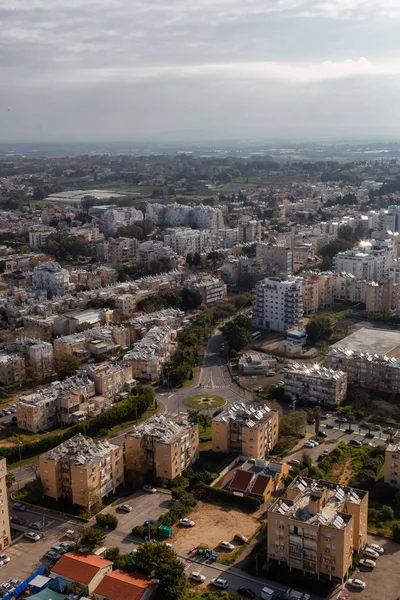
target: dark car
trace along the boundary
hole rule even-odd
[[[157,523],[157,520],[152,519],[150,520],[146,520],[143,525],[145,527],[150,526],[148,525],[153,525]]]
[[[244,586],[240,586],[238,589],[238,593],[242,596],[247,597],[245,598],[255,599],[257,596],[255,592],[251,589]]]
[[[23,504],[19,502],[15,502],[13,505],[13,507],[15,510],[22,511],[26,511],[27,509],[27,507]]]
[[[324,431],[319,431],[317,437],[327,438],[328,436],[328,434]]]
[[[19,517],[13,516],[10,517],[10,522],[17,525],[24,526],[26,522],[26,520]]]

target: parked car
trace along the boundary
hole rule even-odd
[[[133,556],[137,553],[138,549],[137,548],[133,548],[135,549],[130,550],[128,554],[129,556]]]
[[[309,440],[304,443],[304,447],[309,448],[314,448],[314,444]]]
[[[200,573],[196,571],[192,571],[189,576],[189,580],[193,581],[197,583],[204,583],[206,579],[206,577]]]
[[[221,541],[220,540],[218,546],[226,550],[230,551],[234,550],[235,546],[229,542],[224,540]]]
[[[369,544],[368,547],[379,554],[383,554],[385,551],[383,547],[377,544]]]
[[[379,431],[381,430],[381,426],[377,424],[373,424],[371,427],[372,430],[375,431]]]
[[[122,512],[126,512],[127,513],[132,511],[132,506],[128,504],[123,504],[118,507],[118,510]]]
[[[153,519],[149,520],[146,520],[143,524],[144,527],[148,527],[150,525],[155,525],[157,522],[157,520]]]
[[[19,517],[13,516],[10,517],[10,522],[16,525],[24,526],[26,524],[26,520]]]
[[[69,551],[65,548],[59,544],[54,544],[56,545],[51,546],[51,550],[61,555]]]
[[[24,535],[24,536],[32,541],[39,541],[41,538],[40,534],[34,531],[27,531]]]
[[[14,510],[22,511],[26,511],[27,509],[26,505],[23,504],[19,502],[15,502],[13,505]]]
[[[59,545],[67,552],[73,549],[75,545],[75,543],[70,541],[62,541],[64,542],[59,542]]]
[[[294,466],[300,466],[301,462],[297,459],[289,459],[287,462],[287,464]]]
[[[10,557],[6,554],[0,554],[0,565],[2,565],[6,564],[10,562]]]
[[[244,586],[240,586],[238,589],[238,593],[242,596],[246,597],[244,598],[254,599],[257,597],[256,593],[251,589]]]
[[[247,543],[248,539],[248,538],[241,534],[235,534],[234,539],[236,541],[242,543]]]
[[[263,390],[263,388],[261,387],[257,387],[255,391],[258,393],[261,393]]]
[[[188,527],[193,527],[195,524],[195,522],[187,518],[184,518],[179,521],[179,522],[181,526]]]
[[[334,420],[337,422],[342,423],[346,423],[347,421],[347,419],[345,417],[339,416]]]
[[[366,547],[364,550],[364,555],[365,555],[370,558],[374,559],[378,559],[379,557],[379,553],[373,549],[369,547]]]
[[[375,444],[372,442],[368,440],[364,440],[362,443],[363,445],[371,447],[375,447]]]
[[[267,378],[268,377],[273,377],[277,374],[276,373],[275,371],[269,371],[265,374]]]
[[[143,488],[144,491],[148,493],[152,493],[152,494],[157,492],[157,489],[150,485],[144,485]]]
[[[362,442],[356,439],[352,439],[348,442],[348,446],[349,445],[357,447],[361,447],[362,446]]]
[[[328,434],[324,431],[319,431],[318,433],[318,437],[327,438],[328,436]]]
[[[30,528],[35,530],[40,531],[43,529],[43,522],[39,521],[35,522],[34,522],[29,525]]]
[[[51,561],[55,561],[59,560],[60,557],[61,559],[61,555],[55,551],[51,550],[45,554],[45,557],[51,560]]]
[[[361,559],[359,564],[365,567],[372,568],[372,569],[376,566],[376,562],[374,560],[370,559],[366,558],[368,559]]]
[[[359,589],[363,589],[366,587],[366,583],[362,580],[357,578],[351,578],[348,580],[348,584]]]
[[[221,578],[213,578],[212,580],[211,578],[210,584],[221,589],[227,589],[228,585],[228,582],[225,580]]]
[[[16,588],[17,587],[21,584],[20,580],[16,579],[11,579],[5,583],[1,586],[4,591],[5,589],[7,593],[11,595]]]
[[[16,408],[12,407],[9,409],[10,413],[15,414],[16,412]]]
[[[331,416],[327,413],[324,413],[320,414],[320,419],[325,420],[329,419],[330,417]]]

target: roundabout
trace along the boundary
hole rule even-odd
[[[200,410],[210,409],[214,409],[222,407],[226,405],[227,401],[224,397],[212,394],[195,394],[197,395],[190,396],[185,399],[184,402],[187,406]]]

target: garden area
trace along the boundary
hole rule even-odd
[[[186,398],[184,402],[187,406],[195,408],[199,410],[203,410],[220,408],[226,404],[226,399],[221,396],[208,394],[198,394]]]

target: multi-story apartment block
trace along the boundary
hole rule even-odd
[[[123,294],[115,297],[115,310],[124,317],[128,317],[132,315],[135,310],[138,298],[132,294]]]
[[[6,459],[0,456],[0,550],[3,550],[10,545],[11,541],[9,510],[8,497],[8,489],[6,483],[7,468]]]
[[[50,393],[56,395],[56,422],[66,425],[83,421],[87,416],[93,416],[97,413],[96,406],[91,400],[95,395],[95,383],[89,379],[85,373],[79,376],[67,378],[63,381],[57,381],[52,383],[49,389]]]
[[[395,283],[391,278],[383,282],[366,282],[366,311],[370,313],[383,313],[390,312],[397,309],[398,301],[398,294],[399,284]]]
[[[17,405],[17,422],[19,428],[35,433],[51,429],[57,425],[57,398],[58,394],[50,388],[47,388],[21,397]]]
[[[99,260],[104,260],[111,264],[133,264],[137,262],[139,258],[139,241],[133,238],[118,237],[120,238],[112,238],[102,244],[99,244],[99,248],[100,256],[98,256]]]
[[[212,419],[212,451],[217,452],[237,452],[244,456],[259,459],[264,459],[278,442],[279,414],[266,406],[257,408],[249,407],[243,404],[235,404]]]
[[[0,351],[0,385],[7,385],[23,381],[26,377],[25,362],[24,358],[20,355],[16,353],[10,353],[6,351]]]
[[[329,580],[333,578],[343,580],[347,577],[353,560],[353,552],[363,548],[367,540],[368,492],[329,482],[301,477],[297,477],[287,488],[285,497],[277,499],[267,510],[268,520],[268,534],[267,551],[268,559],[287,564],[289,568],[313,574],[319,577],[325,575]]]
[[[46,230],[37,230],[29,232],[29,245],[30,247],[39,249],[46,245],[47,238],[55,232],[55,229],[50,229]]]
[[[305,242],[295,245],[293,249],[293,271],[297,272],[301,270],[311,262],[315,259],[315,249],[313,244]]]
[[[176,203],[172,203],[165,205],[150,202],[146,204],[146,219],[150,220],[154,223],[160,226],[172,226],[170,227],[190,226],[197,229],[219,229],[224,227],[222,209],[202,205],[196,206],[187,206]]]
[[[156,326],[161,327],[169,326],[173,329],[177,329],[183,320],[185,315],[183,311],[176,309],[168,308],[170,309],[164,309],[151,313],[146,313],[134,318],[130,319],[126,324],[130,331],[131,339],[135,341],[135,340],[143,338],[151,328]]]
[[[101,354],[113,354],[130,348],[130,339],[129,328],[122,326],[107,326],[102,328],[88,329],[82,332],[57,338],[54,341],[54,354],[55,358],[61,358],[65,356],[72,355],[79,358],[83,361],[89,359],[91,355],[95,356]]]
[[[143,221],[143,215],[142,211],[138,210],[133,207],[113,208],[106,209],[100,218],[100,224],[101,230],[105,233],[112,233],[120,227],[132,224],[136,221]]]
[[[190,229],[186,229],[182,230],[167,230],[164,234],[164,245],[170,247],[177,255],[185,257],[189,254],[199,253],[200,254],[211,250],[212,241],[210,232]]]
[[[303,279],[303,311],[305,315],[315,313],[321,310],[333,307],[335,302],[336,280],[336,275],[332,273],[303,272],[301,275]]]
[[[364,279],[357,279],[353,274],[341,272],[335,273],[335,302],[339,302],[360,303],[365,304],[366,300],[366,287],[367,281]]]
[[[256,262],[260,265],[262,272],[272,275],[277,275],[284,276],[292,274],[293,270],[293,254],[292,249],[283,245],[279,245],[261,242],[256,244]]]
[[[134,471],[152,469],[157,477],[172,479],[182,475],[183,471],[195,462],[198,457],[199,441],[198,424],[189,423],[185,418],[177,418],[173,420],[168,420],[163,416],[155,415],[140,425],[135,427],[125,435],[125,451],[126,469]]]
[[[162,242],[158,241],[149,240],[140,244],[139,251],[140,264],[147,266],[153,261],[158,260],[162,258],[168,258],[170,262],[175,263],[176,256],[173,250],[169,247],[165,246]]]
[[[306,400],[318,404],[333,406],[340,404],[346,398],[347,388],[347,374],[340,370],[328,369],[320,365],[308,365],[293,363],[284,374],[284,393],[288,398]]]
[[[389,444],[386,448],[385,454],[384,473],[384,482],[396,488],[400,489],[400,444],[398,442]]]
[[[48,262],[38,266],[33,269],[33,285],[36,290],[45,290],[50,297],[61,296],[67,293],[69,288],[69,282],[70,278],[68,270],[63,268],[56,262]]]
[[[190,290],[199,292],[202,298],[202,302],[207,305],[211,305],[222,300],[226,297],[226,287],[225,283],[221,280],[217,278],[211,278],[209,279],[205,279],[201,281],[190,282],[186,285]]]
[[[400,284],[400,258],[399,260],[398,258],[393,261],[392,262],[389,269],[389,278],[395,282],[395,283]]]
[[[104,441],[96,443],[89,439],[79,434],[40,456],[40,476],[44,489],[45,495],[56,500],[67,499],[73,504],[89,509],[100,502],[103,497],[115,492],[117,488],[124,480],[124,464],[123,447]]]
[[[190,213],[189,218],[189,222],[192,227],[198,229],[209,229],[216,230],[220,229],[224,227],[224,222],[222,210],[220,208],[216,208],[209,206],[205,206],[201,204],[198,206],[192,207]]]
[[[274,331],[283,332],[291,328],[301,329],[303,324],[303,283],[301,278],[292,277],[286,280],[282,280],[279,278],[268,278],[262,281],[257,284],[254,291],[253,312],[253,318],[255,326]]]
[[[390,238],[386,239],[375,239],[365,242],[360,242],[357,248],[339,253],[333,257],[333,267],[335,271],[341,271],[352,274],[358,279],[364,279],[374,281],[379,281],[388,277],[391,265],[396,256],[396,252],[393,239]]]
[[[221,274],[223,281],[229,285],[237,285],[241,277],[242,276],[248,274],[251,262],[250,258],[246,256],[240,256],[236,257],[230,256],[224,263],[221,268]]]
[[[90,366],[87,372],[89,377],[94,383],[96,393],[104,397],[113,399],[124,390],[129,390],[136,384],[132,377],[132,368],[129,364],[123,365],[116,363],[106,363]]]
[[[252,220],[238,224],[239,243],[245,243],[260,242],[262,233],[262,226],[261,221]]]
[[[385,229],[394,233],[400,232],[400,205],[393,205],[389,206],[387,211],[382,211],[384,214],[384,221]]]
[[[226,248],[230,248],[236,244],[239,240],[239,232],[238,228],[222,228],[217,231],[217,247],[222,249]]]
[[[164,366],[171,356],[175,353],[176,347],[175,339],[176,337],[176,331],[168,326],[162,327],[154,327],[146,334],[144,338],[134,345],[133,349],[123,356],[123,365],[130,365],[132,368],[132,378],[153,381],[154,381],[160,376]]]

